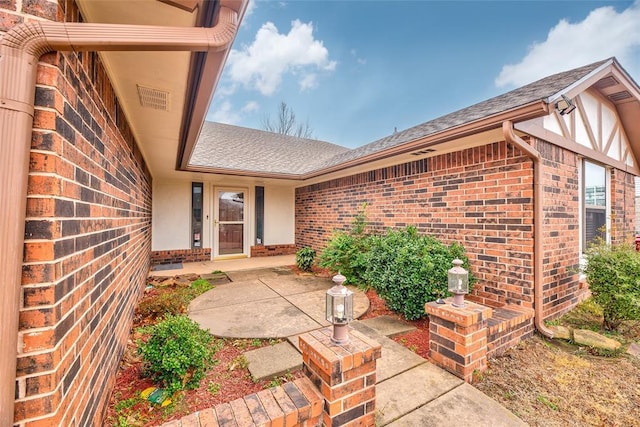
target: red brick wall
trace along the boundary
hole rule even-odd
[[[545,196],[544,200],[543,231],[543,289],[544,318],[557,317],[577,304],[586,294],[579,281],[580,235],[580,203],[579,190],[580,192],[578,165],[581,160],[574,153],[552,144],[537,139],[535,145],[543,159],[543,185]]]
[[[284,255],[288,255],[295,254],[297,249],[296,244],[281,244],[279,245],[255,245],[250,247],[251,253],[251,257],[262,257]]]
[[[533,186],[532,162],[503,141],[481,147],[439,156],[299,188],[296,192],[296,242],[298,247],[309,246],[319,250],[325,246],[333,229],[346,229],[364,201],[368,204],[367,212],[371,230],[381,231],[389,227],[416,225],[421,232],[432,234],[447,243],[458,241],[464,245],[470,258],[473,272],[479,279],[473,291],[477,301],[492,305],[514,303],[533,308]],[[536,140],[535,145],[542,157],[544,200],[542,224],[543,230],[543,310],[545,318],[554,318],[568,311],[587,295],[586,285],[579,280],[580,236],[579,157],[569,151],[544,141]],[[635,221],[633,175],[611,168],[612,238],[614,242],[632,239]]]
[[[630,243],[634,242],[635,224],[636,219],[635,216],[635,183],[633,175],[617,169],[611,169],[611,176],[612,210],[612,242],[617,243],[625,242]]]
[[[456,241],[462,243],[466,249],[478,281],[473,290],[480,301],[492,304],[514,303],[529,307],[533,306],[532,273],[533,229],[532,225],[533,187],[532,162],[519,151],[503,142],[492,144],[434,157],[299,188],[296,192],[296,243],[298,247],[309,246],[318,250],[325,246],[333,229],[347,227],[363,202],[368,202],[367,215],[372,230],[382,231],[389,227],[416,225],[420,232],[431,234],[447,243]]]
[[[151,178],[97,53],[53,53],[42,56],[38,71],[25,230],[23,277],[23,298],[20,315],[15,421],[24,426],[77,425],[99,424],[129,332],[134,308],[148,273],[151,238]],[[79,15],[73,2],[32,0],[20,2],[3,2],[0,14],[3,29],[32,15],[52,19],[78,21]]]
[[[537,139],[536,147],[543,157],[545,199],[544,203],[543,236],[544,245],[543,260],[544,282],[544,318],[555,318],[567,312],[587,296],[587,285],[579,280],[580,240],[580,192],[578,165],[582,160],[573,153],[562,148]],[[611,180],[612,232],[612,242],[633,241],[635,222],[635,187],[633,175],[612,167],[610,171]]]
[[[198,248],[200,249],[170,250],[155,251],[151,252],[151,264],[155,265],[188,262],[194,262],[211,261],[211,248]]]

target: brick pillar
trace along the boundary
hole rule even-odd
[[[487,320],[492,317],[492,309],[466,300],[466,307],[460,308],[452,306],[453,298],[447,298],[444,304],[438,304],[434,302],[430,302],[425,305],[425,311],[430,317],[430,357],[432,361],[467,382],[472,383],[474,371],[484,371],[487,367]]]
[[[323,425],[328,427],[339,426],[375,426],[375,402],[376,360],[381,357],[381,345],[355,330],[350,330],[350,342],[343,345],[336,345],[331,340],[332,329],[330,327],[304,334],[299,337],[300,348],[303,356],[303,369],[306,374],[320,391],[324,398]]]

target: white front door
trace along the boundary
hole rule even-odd
[[[246,221],[246,199],[247,191],[240,189],[215,188],[214,193],[214,225],[213,229],[214,241],[214,257],[237,256],[246,255],[245,245]]]

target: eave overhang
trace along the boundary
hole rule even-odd
[[[325,167],[303,174],[292,174],[269,172],[259,172],[247,170],[187,166],[186,170],[194,172],[233,176],[242,176],[246,177],[282,179],[297,181],[302,183],[325,175],[342,172],[376,162],[388,160],[418,151],[441,146],[472,135],[486,132],[501,128],[504,121],[509,120],[516,122],[523,121],[547,115],[550,107],[543,101],[537,101],[519,107],[443,130],[409,142],[401,144],[341,163]],[[437,155],[440,151],[435,151],[431,155]]]
[[[559,99],[564,95],[571,99],[590,88],[594,88],[605,98],[609,99],[614,105],[618,113],[620,120],[628,138],[636,165],[640,165],[640,87],[615,58],[611,58],[601,65],[569,86],[547,98],[545,101],[551,109]],[[612,78],[613,84],[603,87],[599,87],[599,82]],[[628,97],[620,99],[617,95],[625,92]],[[634,167],[634,173],[638,169]]]

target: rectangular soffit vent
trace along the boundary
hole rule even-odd
[[[426,154],[431,153],[435,151],[434,149],[424,149],[419,151],[413,152],[410,154],[417,156]]]
[[[619,84],[619,83],[613,76],[609,76],[602,79],[598,81],[594,86],[598,89],[602,89],[610,87]]]
[[[623,91],[615,93],[614,93],[608,96],[612,101],[616,102],[631,98],[631,94],[627,91]]]
[[[137,87],[140,103],[142,107],[151,108],[159,110],[168,111],[169,107],[169,92],[164,91],[139,85]]]

